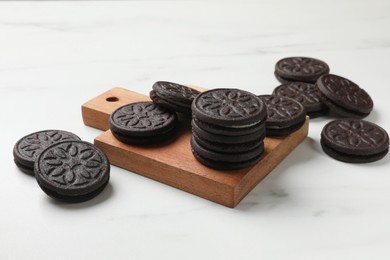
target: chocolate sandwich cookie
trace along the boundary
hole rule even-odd
[[[89,200],[96,196],[103,191],[109,181],[110,175],[110,164],[105,154],[98,148],[92,144],[82,141],[63,141],[52,145],[45,149],[38,157],[34,166],[36,179],[40,187],[46,194],[55,199],[71,203],[81,202]]]
[[[308,83],[302,82],[293,82],[291,83],[283,84],[275,88],[272,95],[279,96],[283,96],[287,97],[292,98],[301,103],[305,107],[307,114],[311,118],[319,117],[327,113],[329,109],[322,101],[320,97],[320,93],[316,85]]]
[[[239,153],[233,153],[235,154],[228,153],[218,152],[207,149],[206,149],[199,144],[197,143],[196,139],[192,137],[191,141],[192,149],[201,157],[210,159],[214,161],[225,161],[234,163],[238,163],[243,161],[247,161],[252,159],[256,157],[256,158],[263,153],[264,149],[264,147],[263,143],[260,143],[260,145],[251,150]]]
[[[223,143],[230,144],[237,144],[254,141],[257,140],[264,135],[265,131],[265,124],[263,124],[263,127],[259,129],[259,131],[248,134],[242,135],[223,135],[211,133],[205,130],[198,126],[198,125],[193,119],[191,122],[192,130],[192,132],[198,133],[197,134],[207,140]]]
[[[266,110],[265,104],[256,96],[249,92],[237,89],[213,89],[200,94],[193,100],[192,107],[193,118],[191,122],[193,135],[191,143],[192,153],[197,160],[208,167],[221,170],[231,170],[245,168],[254,165],[259,161],[264,150],[264,145]]]
[[[265,102],[267,109],[266,136],[276,136],[287,135],[297,130],[304,124],[306,115],[306,111],[302,104],[295,100],[291,98],[285,97],[281,97],[269,95],[262,95],[258,96]]]
[[[166,108],[189,115],[191,115],[191,104],[194,99],[200,92],[192,88],[175,83],[163,81],[158,81],[153,85],[153,89],[150,93],[150,98],[156,103]]]
[[[235,144],[229,144],[221,142],[217,142],[213,140],[208,140],[203,137],[202,137],[195,132],[192,132],[192,136],[197,143],[206,149],[217,152],[228,153],[240,153],[252,150],[256,148],[261,145],[262,145],[265,135],[265,130],[263,136],[260,136],[257,140]]]
[[[18,168],[24,172],[28,174],[34,175],[34,164],[37,158],[41,152],[49,146],[53,144],[61,141],[72,140],[81,140],[78,136],[72,133],[66,131],[60,130],[45,130],[43,131],[35,132],[25,136],[20,139],[15,145],[13,151],[14,161]]]
[[[173,112],[162,107],[152,102],[134,102],[120,107],[111,114],[109,122],[112,133],[116,138],[122,142],[129,144],[150,144],[168,140],[175,136],[177,129],[177,115]]]
[[[360,118],[366,117],[372,111],[373,107],[373,102],[371,98],[367,92],[359,87],[357,84],[348,79],[333,74],[329,74],[320,77],[316,84],[319,90],[323,94],[319,97],[321,97],[323,102],[329,107],[331,111],[338,114],[343,117]]]
[[[253,125],[240,127],[241,126],[231,127],[225,127],[212,124],[204,122],[194,117],[192,119],[197,126],[202,129],[210,133],[218,135],[234,136],[238,136],[247,135],[260,132],[264,129],[264,125],[266,118],[266,114],[265,114],[263,119],[258,123]]]
[[[373,123],[359,119],[343,119],[341,120],[335,120],[328,123],[323,129],[321,135],[321,145],[325,153],[337,160],[352,163],[366,163],[376,161],[381,159],[388,153],[389,143],[389,137],[387,133],[384,129]]]
[[[249,167],[254,165],[260,161],[262,153],[255,157],[251,158],[247,158],[246,160],[238,162],[219,160],[210,159],[209,157],[201,156],[198,151],[195,147],[196,147],[193,143],[191,146],[191,150],[194,156],[199,162],[208,167],[218,170],[237,170]]]
[[[191,110],[190,110],[186,107],[176,105],[165,100],[159,97],[153,89],[151,92],[150,90],[149,96],[152,101],[158,105],[174,112],[178,112],[183,114],[187,116],[191,115]]]
[[[276,64],[275,67],[275,76],[281,83],[285,83],[298,81],[302,82],[315,83],[318,78],[323,75],[329,73],[329,66],[323,61],[317,59],[306,57],[290,57],[279,60]]]
[[[215,89],[203,92],[195,98],[192,104],[192,108],[193,116],[199,120],[210,124],[225,127],[239,127],[243,128],[250,127],[260,123],[265,117],[266,111],[264,103],[255,95],[247,91],[236,89]]]

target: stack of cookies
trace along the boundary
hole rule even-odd
[[[191,142],[192,152],[196,159],[203,164],[214,169],[225,170],[231,170],[245,168],[254,165],[259,161],[264,150],[265,122],[267,114],[266,107],[263,101],[253,94],[239,89],[213,89],[199,94],[194,100],[192,104],[192,138]]]

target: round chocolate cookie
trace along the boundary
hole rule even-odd
[[[290,57],[279,60],[276,64],[275,67],[275,74],[277,77],[277,79],[282,78],[281,82],[284,83],[291,81],[299,81],[313,83],[321,76],[325,74],[329,73],[329,66],[324,62],[320,60],[312,58],[306,57]]]
[[[41,152],[49,146],[55,143],[68,140],[81,140],[78,136],[72,133],[66,131],[60,130],[45,130],[43,131],[35,132],[25,136],[20,139],[15,145],[13,151],[14,161],[18,168],[24,172],[29,174],[34,175],[34,164],[37,158]]]
[[[192,149],[203,158],[207,158],[216,161],[223,161],[227,162],[236,163],[250,160],[256,157],[256,158],[263,153],[264,149],[264,147],[263,143],[260,143],[260,145],[251,150],[239,153],[232,154],[230,153],[217,152],[206,149],[201,145],[197,143],[196,138],[195,140],[192,136],[191,143]]]
[[[191,114],[191,104],[194,99],[200,92],[194,89],[178,84],[170,82],[162,81],[156,81],[153,86],[153,92],[150,93],[150,96],[153,101],[169,109],[179,112],[187,114]]]
[[[389,137],[387,133],[384,129],[373,123],[359,119],[344,119],[340,120],[334,120],[325,125],[321,134],[321,144],[325,153],[337,160],[353,163],[366,163],[376,161],[384,157],[388,153],[389,143]]]
[[[134,102],[126,105],[119,108],[112,113],[109,121],[111,130],[114,136],[118,138],[121,141],[128,144],[149,144],[157,142],[164,141],[168,138],[173,137],[177,127],[177,115],[173,112],[162,107],[152,102]]]
[[[234,127],[226,127],[210,124],[202,121],[194,117],[192,119],[196,124],[199,128],[201,128],[210,133],[217,134],[217,135],[234,136],[241,136],[255,133],[260,131],[261,132],[265,126],[264,124],[266,119],[266,113],[264,117],[259,123],[250,126],[248,127],[242,127],[238,126]]]
[[[252,93],[237,89],[214,89],[203,92],[195,98],[192,104],[192,108],[193,116],[202,121],[207,123],[224,127],[250,127],[259,123],[265,118],[266,110],[264,103]]]
[[[112,132],[113,136],[122,143],[136,145],[148,145],[159,144],[171,141],[177,134],[178,132],[178,126],[175,126],[174,128],[169,131],[165,133],[163,133],[153,136],[134,136],[123,134],[119,132]]]
[[[191,109],[187,107],[181,106],[171,103],[170,102],[159,97],[153,89],[151,92],[150,90],[149,96],[152,101],[158,105],[166,109],[173,111],[179,112],[187,116],[187,117],[191,115]]]
[[[295,100],[291,98],[285,97],[280,97],[269,95],[262,95],[258,96],[265,102],[267,109],[266,136],[275,136],[286,135],[291,133],[297,130],[304,124],[306,115],[306,111],[302,104]]]
[[[263,123],[263,126],[256,132],[251,133],[249,134],[243,135],[237,136],[239,135],[233,136],[223,135],[211,133],[203,129],[197,125],[196,121],[192,119],[191,124],[192,128],[192,132],[194,132],[204,139],[213,142],[218,142],[228,144],[239,144],[247,142],[255,141],[264,136],[265,128]]]
[[[322,98],[324,103],[334,112],[344,117],[361,118],[366,117],[372,111],[373,107],[373,102],[371,98],[368,93],[353,82],[345,78],[333,74],[329,74],[320,77],[316,83],[319,90],[322,94],[320,97]]]
[[[232,144],[221,142],[212,141],[208,140],[203,137],[201,137],[198,133],[194,131],[192,132],[192,136],[197,143],[202,146],[206,149],[217,152],[228,153],[241,153],[247,151],[252,150],[256,148],[263,143],[263,140],[265,136],[265,131],[264,129],[263,133],[264,134],[257,139],[257,140],[246,142],[236,144]]]
[[[65,141],[56,143],[42,151],[35,163],[34,167],[36,179],[40,187],[46,194],[55,199],[71,203],[82,202],[91,199],[100,193],[105,188],[109,181],[110,175],[110,164],[105,154],[98,148],[92,144],[82,141]]]
[[[316,85],[304,82],[293,82],[291,83],[283,84],[275,88],[272,95],[279,96],[283,96],[287,97],[292,98],[301,103],[305,107],[306,111],[310,118],[320,117],[328,112],[328,108],[322,101],[320,97],[320,93]]]
[[[194,156],[199,162],[208,167],[218,170],[237,170],[249,167],[254,165],[260,161],[261,159],[261,154],[256,157],[249,159],[245,161],[237,162],[222,161],[218,160],[213,160],[209,158],[201,156],[194,148],[195,147],[191,146],[192,148],[191,150]]]

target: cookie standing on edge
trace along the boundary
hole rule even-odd
[[[114,111],[111,115],[109,121],[112,134],[119,140],[127,144],[152,144],[168,140],[175,136],[177,128],[177,115],[172,111],[164,108],[152,102],[135,102],[123,106]]]
[[[315,83],[318,78],[323,75],[329,73],[329,66],[323,61],[317,59],[306,57],[289,57],[280,60],[276,63],[275,68],[275,75],[278,80],[282,83],[286,83],[298,81],[301,82]]]
[[[373,123],[359,119],[341,119],[339,120],[334,120],[325,125],[321,133],[321,145],[325,153],[337,160],[352,163],[368,163],[382,159],[388,152],[389,144],[389,137],[387,133],[384,129]]]
[[[291,98],[287,97],[280,97],[269,95],[261,95],[257,97],[262,99],[265,103],[267,108],[266,131],[266,136],[276,136],[287,135],[297,130],[304,124],[306,117],[306,111],[302,104],[295,100]]]
[[[20,170],[30,175],[34,175],[34,164],[39,155],[42,151],[48,147],[53,144],[61,141],[72,140],[81,140],[78,136],[72,133],[66,131],[60,130],[45,130],[43,131],[35,132],[25,136],[20,139],[15,145],[13,151],[14,161]]]
[[[168,109],[182,113],[191,116],[191,104],[194,99],[200,92],[194,89],[175,83],[163,81],[158,81],[153,85],[153,89],[150,93],[150,97],[152,101]]]
[[[319,97],[321,97],[323,101],[330,109],[332,111],[344,117],[361,118],[365,117],[369,115],[373,108],[373,102],[371,98],[367,92],[359,87],[357,84],[345,78],[333,74],[329,74],[320,77],[316,84],[319,90],[323,94]]]
[[[315,118],[324,115],[328,112],[329,108],[322,102],[319,91],[316,85],[308,83],[302,82],[293,82],[291,83],[283,84],[275,88],[272,95],[279,96],[283,96],[291,98],[301,103],[305,107],[307,114],[311,118]]]
[[[110,164],[105,154],[98,148],[92,144],[82,141],[63,141],[55,144],[43,150],[37,159],[34,168],[37,182],[41,188],[48,196],[61,201],[72,203],[87,201],[93,198],[103,191],[109,182],[110,174]]]

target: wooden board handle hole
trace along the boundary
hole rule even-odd
[[[112,97],[107,97],[106,100],[108,102],[115,102],[119,101],[119,98],[114,96],[110,96]]]

